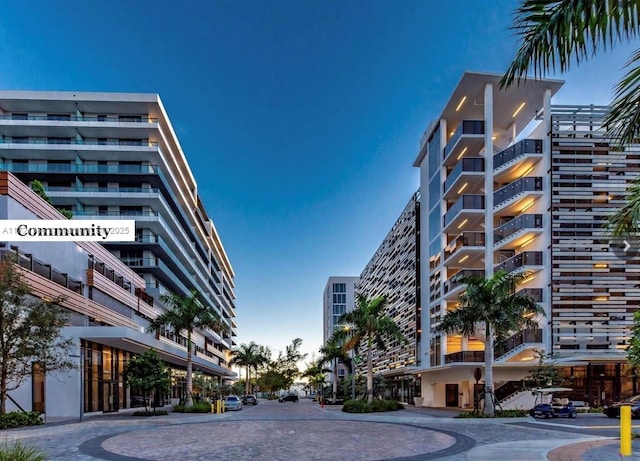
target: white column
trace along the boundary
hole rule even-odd
[[[486,84],[484,90],[484,120],[485,138],[484,142],[485,148],[485,181],[484,185],[485,193],[485,268],[486,276],[490,277],[493,273],[494,260],[493,253],[493,172],[493,84]]]
[[[544,196],[544,208],[549,211],[543,214],[543,225],[544,231],[542,235],[543,261],[544,266],[543,279],[547,281],[543,286],[543,307],[545,311],[545,317],[542,321],[544,325],[543,332],[544,347],[547,353],[552,353],[552,329],[551,324],[552,318],[551,305],[552,295],[551,291],[552,265],[550,248],[552,243],[551,232],[552,195],[551,164],[551,90],[547,89],[544,93],[543,98],[543,123],[545,136],[543,136],[542,147],[543,156],[542,161],[543,173],[542,177]]]

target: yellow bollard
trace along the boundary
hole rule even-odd
[[[215,404],[211,403],[211,404],[210,407],[211,405],[210,411],[211,409],[211,413],[216,413],[216,411]]]
[[[631,456],[632,452],[631,431],[631,407],[628,405],[624,405],[620,407],[620,452],[621,456]]]

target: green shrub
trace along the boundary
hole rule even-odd
[[[211,405],[207,403],[203,403],[202,402],[198,403],[194,403],[193,406],[184,408],[184,413],[210,413],[211,411]]]
[[[4,441],[0,446],[0,461],[46,461],[46,454],[38,448],[26,446],[19,441],[11,443]]]
[[[510,409],[512,410],[496,410],[494,415],[488,415],[481,412],[476,413],[470,412],[463,412],[456,416],[456,418],[498,418],[521,417],[528,416],[530,411],[526,410]]]
[[[184,413],[185,409],[184,405],[179,404],[181,405],[176,405],[173,407],[173,411],[179,413]]]
[[[349,400],[344,403],[344,405],[341,411],[349,413],[362,413],[379,412],[396,411],[404,408],[399,402],[393,400],[375,400],[370,404],[362,400]]]
[[[34,411],[25,413],[21,412],[10,412],[0,416],[0,429],[7,429],[23,426],[40,425],[44,423],[39,413]]]

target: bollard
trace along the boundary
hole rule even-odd
[[[628,405],[624,405],[620,407],[620,456],[632,456],[631,429],[631,407]]]
[[[210,410],[212,414],[213,412],[215,415],[216,411],[215,404],[213,403],[211,403],[210,408],[211,406]]]

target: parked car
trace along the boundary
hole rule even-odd
[[[225,411],[232,410],[237,411],[242,410],[242,402],[239,397],[235,396],[227,396],[225,399],[224,405]]]
[[[629,405],[631,408],[631,414],[632,418],[640,418],[640,395],[637,395],[623,401],[617,402],[610,405],[605,405],[603,409],[603,413],[610,418],[616,418],[620,416],[620,407],[624,405]]]
[[[290,394],[283,396],[278,399],[279,402],[285,402],[289,401],[293,402],[297,402],[299,401],[299,397],[297,395],[293,394]]]
[[[316,397],[316,393],[312,393],[314,392],[310,393],[309,393],[307,397],[309,398],[307,399],[315,399]]]
[[[567,396],[574,391],[570,388],[554,387],[556,388],[545,388],[533,390],[533,393],[536,397],[536,403],[533,409],[530,410],[530,415],[534,417],[543,417],[547,419],[554,417],[558,417],[577,418],[577,411],[572,402]]]
[[[245,395],[242,399],[242,404],[245,405],[257,405],[258,403],[258,401],[255,395]]]

